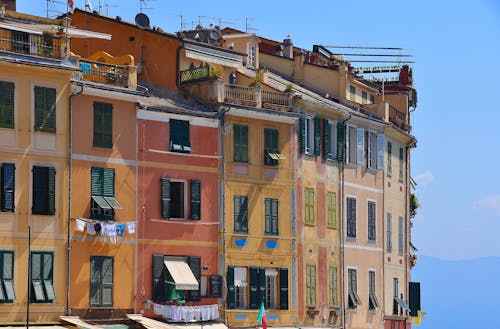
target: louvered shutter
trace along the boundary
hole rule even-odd
[[[342,122],[338,122],[337,125],[337,160],[340,162],[345,162],[345,126]]]
[[[165,301],[165,293],[164,270],[164,255],[153,255],[152,262],[152,295],[153,301]]]
[[[168,178],[162,177],[161,179],[160,177],[161,189],[161,217],[164,218],[170,218],[170,205],[171,201],[170,190],[170,179]]]
[[[14,128],[14,90],[15,86],[14,83],[5,81],[0,81],[0,127],[10,128]]]
[[[365,143],[364,138],[364,129],[362,128],[356,128],[356,154],[357,164],[361,166],[365,165],[364,164],[364,155],[365,157],[364,151],[364,147]]]
[[[102,185],[103,179],[103,172],[104,168],[92,167],[91,170],[91,195],[100,196],[104,195],[103,194],[102,188],[103,184]]]
[[[104,168],[103,171],[103,196],[108,197],[114,197],[115,193],[114,183],[115,179],[115,172],[113,168]]]
[[[307,139],[306,132],[305,121],[305,117],[300,117],[299,124],[300,122],[300,149],[302,154],[304,154],[306,149],[306,137]]]
[[[288,269],[286,268],[281,268],[279,273],[280,287],[280,291],[279,295],[280,301],[280,310],[288,310]]]
[[[277,235],[279,231],[278,209],[279,203],[278,204],[278,199],[272,199],[271,205],[271,209],[272,233]]]
[[[56,131],[56,90],[52,88],[41,87],[36,85],[34,89],[35,99],[35,131],[54,132]]]
[[[44,301],[45,298],[42,286],[42,253],[31,253],[31,269],[32,291],[32,300],[37,301]]]
[[[191,180],[190,183],[190,193],[191,199],[190,197],[191,213],[191,219],[195,219],[197,220],[201,219],[201,181],[199,180]]]
[[[420,282],[409,282],[409,297],[408,295],[409,300],[410,316],[414,317],[418,316],[418,311],[422,310],[421,309],[420,294]]]
[[[53,285],[53,254],[51,253],[43,253],[43,284],[45,292],[46,300],[51,301],[55,299],[55,293]]]
[[[198,282],[198,290],[188,290],[187,299],[189,301],[200,301],[201,299],[200,291],[201,277],[201,257],[199,256],[189,256],[188,259],[188,264],[191,270]]]
[[[93,121],[93,146],[99,147],[103,145],[101,129],[102,114],[102,110],[101,105],[103,103],[94,102]]]
[[[5,299],[9,301],[13,301],[16,299],[13,281],[14,274],[13,271],[13,260],[14,256],[13,252],[3,252],[3,281],[5,289]]]
[[[250,273],[250,299],[249,308],[252,309],[258,309],[259,305],[259,275],[258,268],[256,267],[250,267],[249,271]]]
[[[384,170],[384,152],[385,138],[384,134],[377,134],[377,170]]]
[[[55,175],[56,173],[55,168],[51,167],[48,168],[47,187],[47,199],[48,197],[47,203],[48,207],[47,208],[47,214],[50,215],[54,215],[55,213],[55,193],[56,189],[55,182]]]
[[[323,119],[323,126],[324,130],[323,137],[323,155],[324,159],[328,159],[331,158],[330,147],[330,125],[327,119]]]
[[[265,268],[261,267],[259,269],[258,275],[259,273],[259,307],[262,301],[264,301],[265,307],[270,307],[267,304],[265,296],[266,294],[266,283]]]
[[[265,233],[271,233],[272,231],[272,227],[271,208],[271,199],[267,198],[265,200]]]
[[[102,146],[105,147],[112,148],[112,119],[113,121],[112,111],[113,107],[112,104],[104,103],[102,107],[103,111],[101,119],[102,121],[101,130],[102,128]]]
[[[101,287],[101,283],[102,261],[102,257],[91,257],[90,260],[90,305],[93,306],[100,306],[101,302],[101,293],[102,295]]]
[[[234,266],[228,266],[227,277],[227,305],[228,309],[234,309],[235,307],[235,296],[234,275]]]
[[[113,306],[113,267],[114,263],[112,257],[103,257],[102,268],[102,306],[106,306],[109,307]]]
[[[242,231],[244,232],[248,232],[248,198],[247,196],[243,196],[242,199],[240,212],[241,220]]]
[[[315,117],[314,120],[314,155],[316,156],[320,156],[321,154],[321,118],[319,117]]]
[[[47,206],[48,176],[48,167],[43,167],[33,166],[33,187],[32,196],[33,200],[32,209],[33,214],[46,214],[47,210]]]
[[[46,131],[53,132],[57,131],[56,130],[56,90],[52,88],[45,88],[46,106]]]
[[[1,210],[6,211],[13,212],[14,210],[15,181],[15,165],[10,163],[3,163],[1,170],[1,189],[2,189],[1,193],[2,197],[1,202]]]

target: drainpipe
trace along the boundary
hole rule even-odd
[[[70,305],[70,284],[71,280],[70,271],[70,266],[71,236],[70,232],[71,222],[71,195],[72,173],[72,110],[73,108],[72,103],[73,97],[83,93],[83,88],[84,87],[80,86],[80,91],[70,94],[69,101],[69,146],[68,169],[69,173],[68,178],[68,207],[67,230],[66,263],[67,265],[66,290],[66,303],[65,314],[69,316],[71,312]]]
[[[341,277],[341,288],[342,294],[341,293],[342,316],[342,328],[345,328],[345,324],[346,310],[344,289],[345,285],[345,277],[344,273],[345,271],[344,238],[344,199],[344,173],[346,150],[345,146],[346,142],[345,137],[344,138],[344,161],[339,162],[339,179],[340,201],[339,203],[340,207],[340,218],[339,222],[340,242],[340,265],[341,269],[340,273]],[[343,126],[348,120],[350,120],[352,116],[350,113],[347,118],[342,121]],[[345,136],[345,129],[344,131],[344,136]]]
[[[138,132],[138,122],[137,118],[138,106],[136,106],[136,113],[135,142],[136,143],[135,147],[136,151],[135,158],[136,162],[135,169],[135,216],[136,228],[134,246],[134,255],[135,253],[134,262],[134,313],[137,314],[138,310],[137,306],[138,298],[139,297],[137,292],[138,286],[138,229],[139,225],[138,214],[138,204],[139,206],[138,191],[139,180],[138,173],[139,160],[138,157],[139,152],[138,139],[139,139]]]

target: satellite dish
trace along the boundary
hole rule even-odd
[[[135,24],[143,28],[149,28],[150,26],[150,22],[149,18],[146,14],[142,13],[138,13],[135,17]]]

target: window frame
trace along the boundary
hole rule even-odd
[[[354,240],[356,240],[357,236],[357,198],[354,196],[346,196],[346,235],[347,239]],[[354,202],[354,206],[349,206],[349,201]]]
[[[256,67],[256,61],[257,49],[255,44],[251,43],[248,46],[248,63],[247,67],[255,69]]]
[[[57,130],[57,88],[36,84],[33,87],[33,94],[34,132],[51,133],[55,134]],[[39,99],[37,96],[37,92],[43,92],[43,99],[42,104],[37,103]],[[53,95],[47,95],[48,92],[53,93],[54,103],[49,107],[49,103],[52,99],[46,99]]]
[[[14,279],[15,278],[15,274],[14,270],[15,268],[14,264],[15,260],[14,255],[15,255],[13,250],[0,250],[0,303],[13,303],[16,299]],[[11,256],[10,277],[6,277],[5,268],[5,257],[8,253]],[[9,295],[11,291],[12,295]]]
[[[405,250],[404,245],[405,237],[404,239],[405,234],[404,229],[404,220],[403,216],[398,216],[398,250],[399,254],[403,254]]]
[[[191,124],[189,120],[185,120],[169,119],[169,151],[177,153],[191,153],[192,149],[191,147],[190,130],[190,126]]]
[[[99,299],[99,303],[92,303],[92,280],[89,281],[89,306],[92,308],[106,308],[113,307],[114,303],[114,256],[90,256],[90,277],[92,277],[93,270],[93,260],[98,260],[101,262],[97,266],[101,266],[100,277],[98,291],[100,294]],[[106,260],[111,260],[111,283],[105,283],[104,272],[104,264]],[[104,302],[104,289],[111,287],[111,303],[108,304]]]
[[[188,219],[188,187],[187,180],[183,179],[172,179],[171,177],[170,182],[170,219]],[[182,186],[181,196],[179,195],[183,200],[175,200],[173,191],[174,193],[173,184],[178,184]],[[175,204],[182,203],[182,216],[173,216],[173,204]]]
[[[357,309],[359,305],[361,305],[362,304],[360,299],[358,295],[358,269],[354,267],[348,267],[347,270],[347,282],[348,288],[347,290],[348,294],[347,298],[348,304],[348,308],[351,309]]]
[[[376,238],[377,234],[376,234],[377,212],[377,202],[374,200],[367,200],[367,232],[368,242],[371,243],[375,243],[377,239]],[[369,208],[374,207],[373,211],[371,212]],[[373,217],[371,217],[371,214],[373,214]]]
[[[103,102],[99,102],[93,101],[93,147],[99,148],[112,149],[113,147],[113,104]]]
[[[403,183],[404,179],[404,158],[404,151],[403,147],[400,147],[399,150],[399,183]]]
[[[304,223],[308,225],[314,225],[315,223],[315,192],[313,188],[305,187],[304,190]]]
[[[32,214],[39,215],[45,215],[54,216],[56,211],[56,195],[57,189],[56,172],[56,168],[52,166],[38,165],[34,165],[32,168]],[[46,177],[37,178],[37,172]],[[41,178],[45,181],[42,185]]]
[[[233,229],[235,233],[248,234],[248,195],[234,195],[233,198]],[[239,207],[240,211],[236,215],[236,205],[237,201],[239,203]],[[245,206],[243,215],[241,215],[241,207]],[[238,222],[239,227],[240,228],[236,227]]]
[[[275,268],[268,268],[278,271],[278,275],[274,276],[269,276],[265,275],[265,292],[264,296],[265,300],[265,309],[279,310],[279,305],[278,301],[279,297],[278,290],[279,292],[279,284],[278,279],[279,273],[279,269]]]
[[[240,163],[249,163],[248,148],[248,125],[233,124],[233,161]]]
[[[264,220],[265,218],[264,226],[265,230],[264,231],[265,235],[278,236],[279,234],[279,199],[275,198],[264,198]],[[275,214],[273,214],[273,208],[275,208]]]
[[[96,219],[115,220],[115,209],[122,209],[121,205],[117,202],[115,195],[115,182],[116,173],[115,168],[97,167],[92,166],[90,172],[91,199],[90,206],[90,214],[91,218]]]
[[[15,129],[15,118],[16,96],[16,85],[14,81],[1,80],[0,83],[0,128],[4,128]],[[11,124],[8,120],[12,120]]]
[[[338,133],[338,129],[337,126],[338,122],[336,121],[332,121],[328,120],[328,128],[329,132],[328,149],[327,159],[330,160],[337,160]]]

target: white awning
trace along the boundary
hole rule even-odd
[[[36,30],[38,29],[30,28],[23,25],[27,25],[25,24],[21,25],[15,24],[10,24],[0,23],[0,28],[2,28],[15,31],[23,32],[33,34],[42,35],[42,31]]]
[[[237,287],[247,287],[247,269],[242,267],[235,267],[234,270],[234,285]]]
[[[170,282],[174,284],[177,290],[198,290],[199,288],[198,282],[187,263],[183,261],[179,260],[165,260],[164,263],[172,278],[174,282]]]
[[[145,317],[140,314],[127,314],[126,316],[130,319],[139,323],[148,329],[178,329],[176,326],[163,322],[152,319]]]
[[[198,45],[190,44],[185,44],[186,57],[189,58],[196,59],[202,61],[217,64],[234,68],[238,68],[242,61],[242,56],[221,50],[211,48]]]
[[[109,34],[79,29],[70,27],[68,30],[68,35],[69,37],[80,38],[90,38],[107,40],[111,40],[112,36]]]
[[[80,328],[85,329],[103,329],[95,325],[93,325],[80,319],[78,316],[60,316],[61,321],[62,320],[73,324]]]
[[[265,271],[265,276],[276,277],[278,275],[278,271],[276,269],[272,268],[266,268]]]

